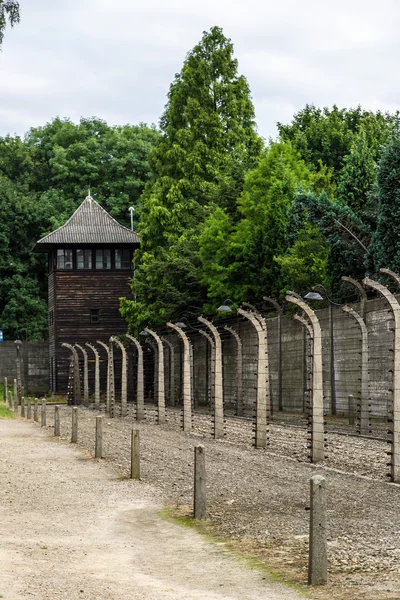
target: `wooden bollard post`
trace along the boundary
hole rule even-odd
[[[101,416],[96,416],[96,425],[95,446],[95,458],[102,458],[102,452],[103,430],[103,417]]]
[[[46,425],[46,399],[42,399],[41,406],[41,427],[47,426]]]
[[[310,480],[310,519],[309,544],[308,585],[322,585],[327,583],[327,547],[326,524],[326,491],[325,478],[320,475],[313,475]]]
[[[27,400],[27,405],[26,418],[29,420],[31,420],[32,416],[31,407],[31,399],[29,396]]]
[[[206,515],[206,483],[205,460],[204,446],[199,445],[194,447],[194,519],[205,519]]]
[[[35,398],[34,401],[34,422],[38,422],[38,398]]]
[[[131,479],[140,480],[140,445],[139,430],[133,430],[132,428],[131,435]]]
[[[13,402],[12,398],[12,394],[11,390],[9,391],[8,392],[8,400],[9,408],[12,409]]]
[[[54,436],[60,436],[60,421],[59,406],[55,406],[54,415]]]
[[[351,393],[348,396],[348,419],[349,425],[354,425],[355,421],[355,408],[354,397]]]
[[[24,418],[25,418],[25,399],[23,396],[21,399],[21,417]]]
[[[78,439],[78,407],[73,407],[72,410],[72,426],[71,439],[71,443],[77,443]]]

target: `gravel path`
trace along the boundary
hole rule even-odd
[[[264,451],[251,448],[252,422],[227,418],[225,441],[210,440],[211,418],[204,415],[194,415],[192,434],[184,434],[179,430],[180,414],[174,410],[167,410],[168,422],[162,426],[155,425],[155,412],[148,407],[146,421],[137,425],[132,415],[122,419],[105,417],[104,457],[124,477],[129,471],[130,449],[130,434],[132,427],[139,428],[141,437],[141,462],[142,480],[157,487],[168,504],[184,515],[191,511],[193,470],[193,445],[203,443],[206,453],[209,529],[233,541],[236,549],[257,556],[269,566],[301,585],[305,583],[307,574],[309,479],[312,474],[321,473],[326,477],[328,497],[329,586],[307,592],[312,598],[347,600],[400,600],[400,578],[399,570],[400,550],[400,487],[385,482],[387,445],[382,441],[328,434],[327,458],[324,464],[316,467],[307,463],[307,437],[304,429],[276,424],[270,426],[270,446]],[[79,445],[92,451],[94,447],[94,411],[79,409]],[[64,406],[61,410],[61,434],[66,442],[70,439],[71,409]],[[53,409],[49,407],[48,432],[51,436]]]
[[[161,493],[150,485],[127,480],[119,480],[110,465],[100,460],[91,460],[89,454],[62,443],[49,443],[49,432],[33,424],[0,419],[0,498],[2,509],[2,520],[0,542],[0,597],[9,600],[24,600],[34,598],[42,600],[123,600],[225,600],[295,600],[301,597],[278,584],[265,581],[261,571],[244,568],[226,551],[200,537],[196,532],[163,520],[158,513],[163,504]]]

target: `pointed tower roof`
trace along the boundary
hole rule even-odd
[[[89,194],[72,215],[66,222],[66,223],[51,233],[38,240],[34,248],[34,252],[49,252],[54,246],[73,245],[81,244],[84,245],[132,245],[137,246],[141,243],[137,233],[120,224],[95,200]]]

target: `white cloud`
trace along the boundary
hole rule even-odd
[[[226,35],[232,38],[241,71],[248,79],[255,103],[260,133],[266,137],[276,134],[276,121],[286,122],[308,102],[318,105],[361,106],[375,110],[396,110],[400,99],[400,85],[396,76],[400,53],[398,30],[400,22],[400,5],[394,0],[381,0],[379,4],[371,0],[280,0],[203,0],[199,2],[184,0],[149,0],[140,3],[133,0],[71,0],[64,2],[49,0],[21,0],[22,22],[12,30],[7,30],[0,58],[0,135],[17,132],[21,134],[28,128],[45,122],[58,115],[78,120],[80,116],[95,115],[112,123],[157,122],[164,108],[169,85],[181,67],[186,53],[201,39],[202,31],[216,24],[222,26]]]

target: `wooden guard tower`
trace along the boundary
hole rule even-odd
[[[49,342],[50,368],[50,386],[52,391],[66,392],[68,387],[69,365],[69,351],[61,346],[63,342],[83,345],[87,342],[94,343],[99,339],[107,343],[110,336],[125,333],[127,326],[119,311],[120,297],[132,298],[129,282],[133,275],[133,253],[139,246],[139,239],[136,233],[118,223],[96,200],[88,196],[64,225],[41,239],[35,244],[34,252],[48,253],[49,274],[48,278]]]

